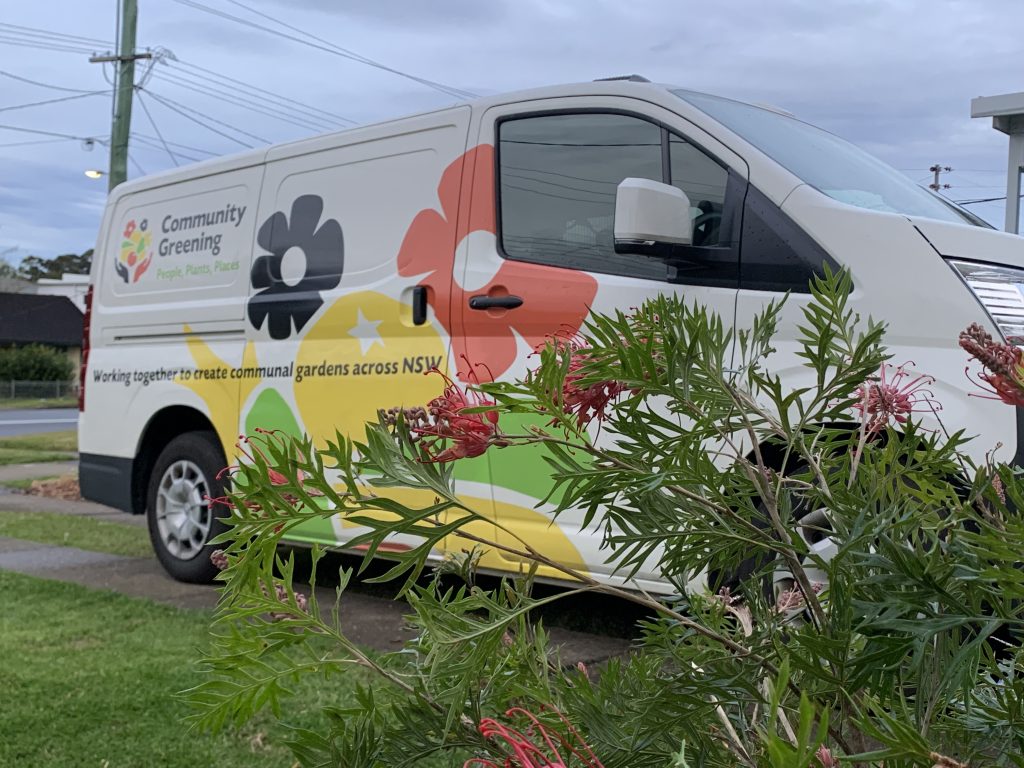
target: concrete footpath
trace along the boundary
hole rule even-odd
[[[216,606],[218,595],[216,586],[186,584],[170,579],[154,557],[128,557],[0,537],[0,569],[43,578],[69,582],[96,589],[104,589],[185,609],[211,610]],[[340,610],[346,634],[355,642],[382,652],[397,650],[415,635],[403,619],[410,609],[406,603],[360,592],[358,585],[352,585],[342,598]],[[145,526],[145,519],[85,501],[68,501],[4,492],[0,497],[0,516],[6,511],[32,511],[81,516],[126,525]],[[563,664],[596,663],[626,652],[630,642],[624,639],[549,627],[547,631],[556,646]],[[57,471],[59,464],[0,466],[0,481],[67,474],[67,470]],[[333,606],[336,596],[334,589],[317,588],[317,597],[323,609]]]

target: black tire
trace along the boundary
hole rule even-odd
[[[769,604],[774,604],[776,597],[776,586],[768,570],[773,563],[781,559],[764,551],[743,560],[731,568],[718,570],[709,574],[709,586],[717,586],[729,589],[733,594],[746,592],[747,599],[758,596]],[[769,514],[762,502],[758,502],[758,515],[751,520],[752,524],[762,532],[765,538],[778,542],[779,534],[773,529],[769,520]],[[793,522],[798,523],[806,517],[812,510],[808,509],[805,502],[800,502],[793,511]],[[816,530],[813,536],[818,539],[827,534],[820,530]],[[797,474],[806,468],[801,464],[792,474]]]
[[[158,560],[170,576],[179,581],[193,583],[211,583],[219,570],[210,562],[210,555],[217,548],[208,542],[227,528],[219,518],[228,511],[220,505],[210,503],[209,499],[224,496],[226,482],[216,477],[227,464],[216,435],[209,431],[195,431],[178,435],[159,453],[148,482],[146,512],[150,539]]]

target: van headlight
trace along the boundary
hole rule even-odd
[[[953,260],[948,262],[971,290],[987,312],[1007,343],[1024,346],[1024,269]]]

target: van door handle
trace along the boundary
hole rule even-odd
[[[484,295],[478,295],[469,298],[469,307],[474,310],[501,309],[514,309],[519,307],[524,303],[521,297],[513,295],[494,296]]]
[[[419,326],[425,324],[427,319],[427,290],[426,286],[419,285],[412,288],[412,321],[414,325]]]

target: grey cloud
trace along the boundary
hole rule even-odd
[[[1018,70],[1008,64],[1019,59],[1020,0],[772,0],[734,0],[720,4],[654,0],[444,0],[250,0],[256,8],[398,69],[484,94],[632,72],[731,97],[776,104],[853,141],[900,168],[925,168],[936,161],[965,169],[949,175],[961,197],[999,194],[1000,174],[983,172],[1005,164],[1005,138],[968,116],[970,97],[1022,89]],[[364,123],[443,106],[453,99],[390,74],[172,3],[144,3],[140,9],[140,43],[167,46],[184,60]],[[27,148],[16,155],[0,149],[5,178],[0,194],[0,248],[21,243],[38,251],[66,252],[91,243],[99,223],[100,188],[79,182],[83,163],[102,163],[101,153],[83,157],[77,147]],[[152,88],[208,116],[275,141],[293,140],[320,131],[288,124],[192,90],[154,81]],[[87,87],[90,78],[102,87],[99,68],[76,56],[0,46],[0,69],[60,85]],[[78,0],[20,5],[12,23],[104,37],[112,35],[113,18]],[[17,115],[4,115],[3,122],[77,133],[109,123],[110,102],[99,98]],[[149,109],[166,139],[227,154],[242,148],[151,101]],[[172,166],[166,152],[139,144],[132,149],[134,158],[150,173]],[[3,102],[46,98],[51,92],[28,86],[13,92],[3,83]],[[132,130],[155,136],[143,111],[136,110]]]
[[[508,15],[510,3],[500,0],[446,0],[442,2],[431,2],[427,0],[344,0],[272,0],[272,3],[262,3],[259,9],[280,18],[280,9],[292,10],[299,7],[346,17],[404,26],[449,28],[481,25],[498,21]],[[318,35],[329,37],[332,33],[344,33],[344,27],[339,24],[336,28],[316,31]]]

